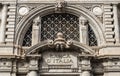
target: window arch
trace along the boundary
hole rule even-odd
[[[62,32],[64,35],[66,40],[72,39],[78,41],[80,41],[79,22],[79,18],[76,16],[71,14],[65,13],[53,13],[42,17],[41,20],[41,24],[40,29],[41,27],[40,32],[40,40],[43,41],[49,39],[55,40],[54,39],[55,37],[58,32]],[[97,40],[95,35],[91,27],[88,25],[88,31],[87,29],[88,33],[88,40],[89,44],[87,45],[92,46],[97,46]],[[31,46],[32,38],[32,25],[26,33],[23,40],[23,46]]]

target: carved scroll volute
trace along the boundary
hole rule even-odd
[[[61,13],[62,11],[62,13],[66,11],[64,10],[66,5],[66,2],[63,0],[56,0],[55,11],[57,13]]]

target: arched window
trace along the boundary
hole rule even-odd
[[[40,40],[43,41],[49,39],[55,40],[54,39],[55,37],[58,32],[62,32],[65,37],[66,40],[72,39],[73,40],[80,41],[80,37],[79,22],[79,18],[76,16],[71,14],[65,13],[52,13],[54,14],[50,14],[42,17],[41,20],[41,24],[40,29],[41,27],[40,32]],[[97,46],[97,40],[95,35],[92,29],[89,25],[88,23],[88,31],[87,29],[88,33],[88,40],[89,44],[87,45],[92,46]],[[23,40],[23,46],[31,46],[32,35],[31,31],[32,33],[32,25],[26,33]]]

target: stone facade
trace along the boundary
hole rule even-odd
[[[0,76],[55,76],[59,76],[63,75],[74,76],[78,75],[79,76],[120,76],[120,32],[119,34],[120,28],[120,0],[0,0]]]

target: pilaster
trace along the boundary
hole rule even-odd
[[[32,34],[32,45],[34,45],[38,43],[39,39],[39,27],[40,21],[40,17],[36,17],[33,21]]]
[[[87,31],[88,33],[88,28],[87,21],[82,15],[80,18],[79,16],[79,21],[80,33],[80,42],[84,44],[88,44],[88,35]]]
[[[81,71],[82,69],[82,76],[91,76],[91,72],[90,74],[91,70],[91,66],[90,59],[88,58],[83,58],[81,64],[82,66]]]
[[[118,10],[117,12],[118,8],[117,10],[117,4],[113,4],[113,9],[114,17],[114,21],[115,31],[115,35],[116,43],[117,45],[120,41],[120,39],[119,36],[120,38],[119,34],[119,30],[120,26],[119,28],[118,15]]]
[[[39,57],[29,57],[31,58],[29,64],[29,71],[27,75],[30,76],[38,76],[38,71],[39,67],[38,69],[39,64],[38,63]]]
[[[7,17],[8,5],[7,4],[3,4],[2,13],[2,14],[1,18],[2,16],[1,21],[0,34],[1,38],[0,39],[0,43],[4,43],[5,41],[5,31],[6,31],[5,27],[6,29]]]

